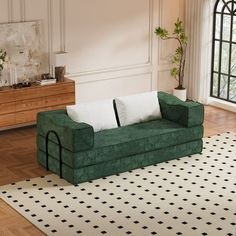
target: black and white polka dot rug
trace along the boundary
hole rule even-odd
[[[60,179],[54,174],[0,187],[0,197],[27,219],[48,235],[71,236],[75,235],[94,236],[100,235],[119,236],[127,235],[142,236],[150,235],[165,236],[181,235],[186,236],[198,236],[202,235],[217,236],[236,236],[236,133],[226,133],[204,139],[204,148],[203,153],[143,168],[74,186],[65,181]]]

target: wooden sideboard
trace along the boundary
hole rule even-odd
[[[58,82],[54,84],[48,85],[33,85],[30,87],[13,89],[15,88],[5,87],[0,88],[0,129],[7,128],[12,126],[25,125],[31,123],[36,123],[37,112],[59,109],[65,108],[67,104],[68,105],[75,104],[75,85],[74,81],[67,79],[63,82]]]

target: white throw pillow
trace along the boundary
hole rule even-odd
[[[124,126],[133,124],[147,121],[156,119],[161,118],[161,114],[157,93],[157,91],[152,91],[154,92],[149,92],[140,94],[130,95],[132,96],[119,97],[115,99],[116,107],[121,127],[122,126]]]
[[[105,100],[103,101],[94,102],[88,103],[79,104],[77,105],[67,106],[67,113],[68,115],[73,121],[78,122],[83,122],[88,124],[92,126],[95,132],[108,129],[117,128],[117,123],[113,106],[113,100]]]

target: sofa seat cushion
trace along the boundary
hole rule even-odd
[[[166,119],[158,119],[160,120],[151,121],[110,130],[106,130],[99,132],[94,135],[94,146],[92,149],[81,152],[73,153],[63,147],[62,154],[62,159],[64,163],[73,168],[79,168],[121,158],[128,156],[139,154],[176,145],[201,139],[203,134],[203,127],[201,126],[187,128]],[[51,141],[49,143],[49,154],[55,158],[59,159],[59,149],[57,144]],[[39,135],[38,134],[37,141],[39,149],[45,152],[45,138]]]

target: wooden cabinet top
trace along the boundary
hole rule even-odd
[[[65,81],[47,85],[42,85],[32,84],[31,87],[14,88],[10,87],[4,87],[0,88],[0,104],[18,101],[29,99],[42,97],[56,95],[56,94],[73,93],[74,91],[74,81],[66,78]]]

